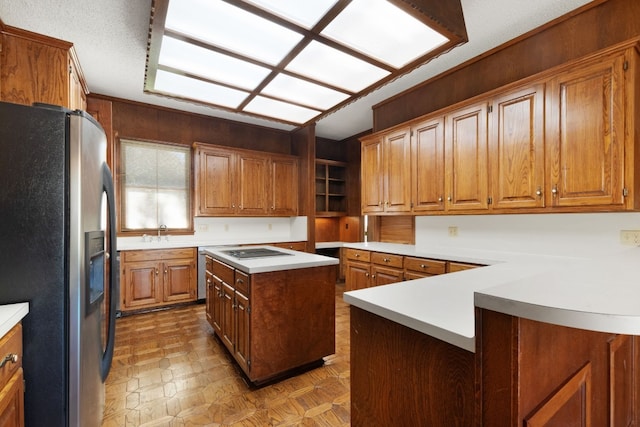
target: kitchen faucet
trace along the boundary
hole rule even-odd
[[[165,224],[161,224],[158,229],[158,242],[162,241],[161,240],[161,231],[167,232],[167,226]]]

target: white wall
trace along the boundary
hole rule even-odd
[[[196,242],[204,243],[208,245],[282,242],[295,241],[307,241],[307,216],[303,217],[196,217],[194,221],[195,233],[194,238]]]
[[[498,215],[416,216],[416,248],[440,246],[475,249],[481,249],[552,255],[593,256],[617,252],[630,247],[620,244],[620,230],[640,230],[640,213],[585,213],[581,214],[546,214]],[[458,227],[458,235],[454,237],[449,236],[449,226]]]

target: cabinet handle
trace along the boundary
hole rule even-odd
[[[388,258],[383,258],[383,261],[388,263],[388,262],[392,261]]]
[[[542,192],[541,187],[538,187],[536,191],[536,195],[539,197],[543,196],[542,195]]]
[[[369,277],[371,275],[369,273],[365,273],[365,277]]]
[[[450,194],[447,198],[447,201],[451,202],[452,201],[452,197]]]
[[[168,271],[165,267],[164,272],[165,276],[168,272]]]
[[[4,367],[8,362],[14,363],[14,364],[18,362],[19,358],[18,354],[11,353],[4,357],[4,358],[0,363],[0,369]]]
[[[419,266],[423,269],[426,269],[428,267],[424,264],[422,264]]]
[[[159,271],[156,267],[155,272],[156,276],[160,275],[159,274]]]
[[[443,202],[443,198],[441,195],[438,199],[439,204],[440,203]]]
[[[557,192],[558,194],[557,184],[554,184],[554,185],[551,191],[554,198],[555,196],[556,198]]]
[[[243,280],[239,278],[240,279],[236,279],[236,283],[241,284],[245,283],[244,282]]]
[[[370,278],[375,279],[376,275],[374,274],[370,276],[372,277]]]
[[[355,256],[356,257],[360,257],[360,254],[356,253]]]

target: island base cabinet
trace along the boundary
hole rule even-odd
[[[351,305],[350,309],[351,321],[351,427],[419,426],[440,427],[476,427],[476,370],[474,353],[462,349]]]
[[[533,427],[600,426],[625,427],[638,425],[639,400],[638,389],[640,385],[638,367],[640,345],[637,337],[574,329],[515,317],[487,310],[481,310],[478,351],[482,366],[482,425],[496,427]]]

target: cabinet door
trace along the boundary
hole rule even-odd
[[[291,216],[297,215],[298,209],[298,164],[297,159],[273,157],[271,161],[270,186],[270,210],[272,215]]]
[[[123,294],[122,309],[124,310],[145,307],[143,306],[155,305],[161,302],[162,298],[160,294],[161,290],[159,286],[160,272],[161,265],[154,261],[150,262],[143,262],[125,263],[123,270],[123,278],[122,282],[123,288]]]
[[[490,155],[492,162],[492,190],[493,208],[523,208],[544,207],[543,188],[544,190],[544,93],[543,84],[510,92],[493,99],[492,111],[489,115],[490,131]]]
[[[370,264],[366,263],[349,261],[346,265],[345,282],[346,290],[354,290],[361,289],[369,287],[370,271]]]
[[[164,293],[163,298],[165,302],[169,302],[190,301],[195,300],[195,292],[196,284],[195,277],[196,273],[195,262],[192,260],[170,260],[163,263],[164,272],[163,283]]]
[[[444,136],[444,118],[436,118],[421,123],[414,127],[411,145],[411,158],[412,176],[411,180],[412,196],[412,208],[413,212],[432,211],[444,211],[445,177]]]
[[[222,337],[223,309],[224,296],[223,291],[223,282],[217,277],[213,275],[213,287],[212,304],[211,308],[212,312],[212,325],[215,331],[219,337]]]
[[[213,317],[214,309],[214,302],[216,298],[213,282],[213,275],[209,272],[205,272],[206,282],[206,296],[205,309],[206,319],[209,324],[214,327]]]
[[[384,210],[387,212],[409,212],[411,209],[411,172],[410,161],[411,157],[410,134],[410,128],[405,128],[385,136],[384,141]]]
[[[383,146],[381,136],[374,139],[362,141],[361,175],[362,201],[362,214],[383,212],[384,192],[383,157]]]
[[[237,361],[241,366],[245,372],[249,373],[250,328],[250,319],[249,298],[243,294],[236,291],[235,297],[236,305],[235,317],[236,323],[235,328],[236,334],[234,355]]]
[[[447,188],[447,210],[488,210],[488,164],[487,141],[487,106],[484,102],[465,107],[453,112],[446,117],[447,129],[445,136]]]
[[[233,353],[234,352],[235,338],[236,334],[235,329],[236,326],[234,317],[235,299],[235,293],[233,288],[224,282],[222,284],[222,316],[221,333],[220,338],[229,351]]]
[[[377,286],[394,283],[400,282],[404,280],[404,274],[403,270],[394,268],[378,266],[379,265],[371,265],[371,286]]]
[[[214,215],[233,214],[236,208],[235,195],[235,155],[229,151],[219,150],[198,149],[197,154],[198,158],[196,162],[197,170],[195,175],[197,200],[196,215]]]
[[[238,202],[239,213],[243,215],[264,215],[268,213],[268,198],[267,193],[269,184],[268,173],[268,158],[265,157],[243,154],[239,156],[239,178],[238,182],[239,186],[238,193],[239,198]]]
[[[5,427],[24,427],[24,381],[22,368],[19,368],[13,376],[9,380],[5,386],[0,392],[0,426]]]
[[[548,132],[547,136],[548,152],[549,188],[547,192],[552,206],[592,206],[597,205],[620,206],[624,205],[623,188],[624,165],[623,148],[625,135],[624,56],[603,58],[589,65],[575,68],[552,79],[548,85]]]

